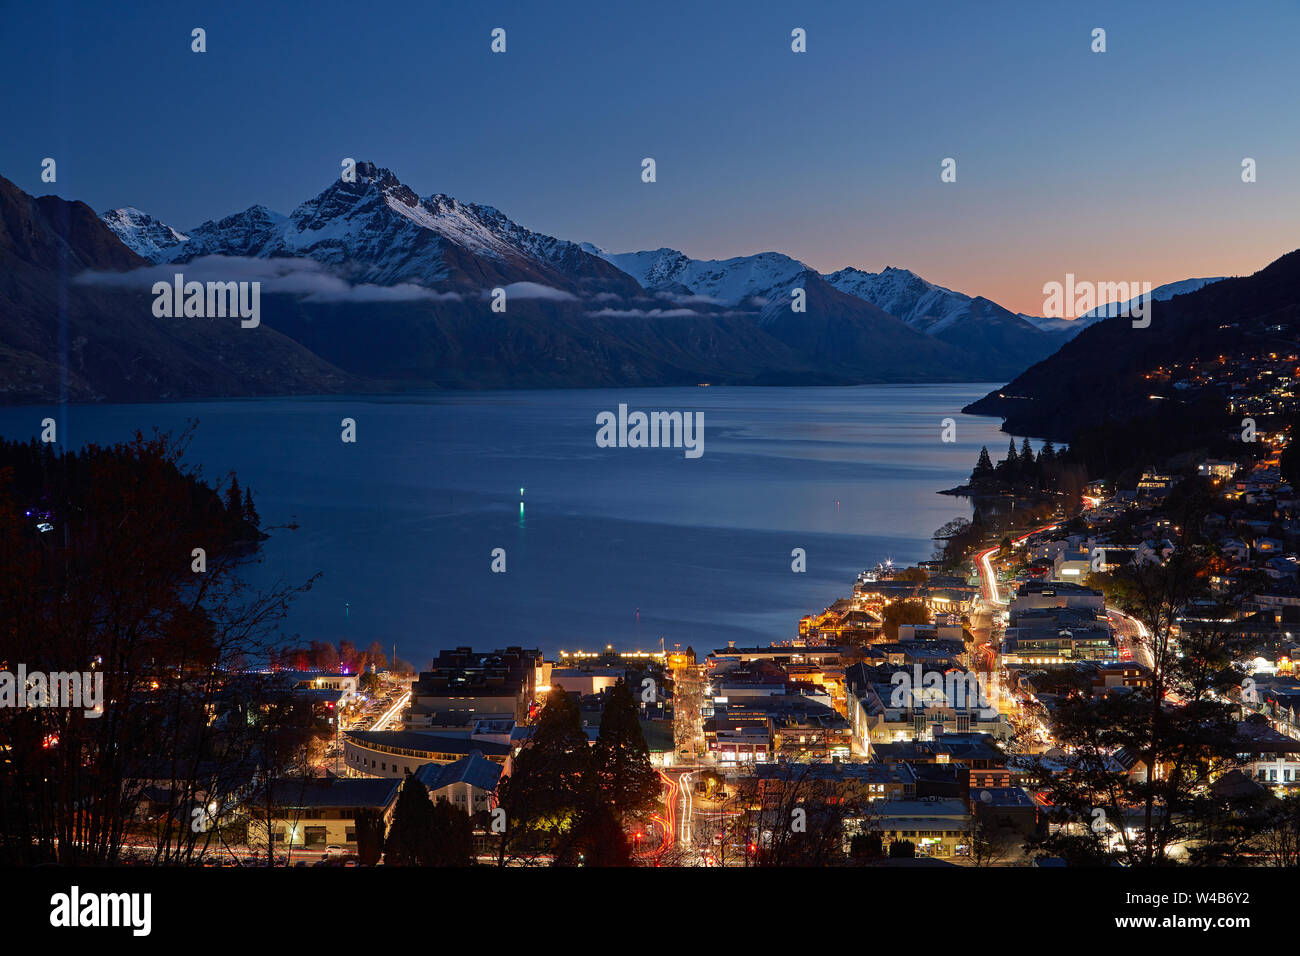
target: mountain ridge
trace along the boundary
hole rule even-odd
[[[781,252],[763,252],[720,260],[699,260],[671,247],[615,254],[588,242],[577,243],[525,229],[494,208],[435,193],[423,199],[387,169],[365,162],[357,164],[354,184],[337,180],[284,216],[259,206],[189,230],[188,239],[169,245],[155,243],[153,233],[185,235],[161,222],[141,222],[138,239],[119,228],[119,237],[154,261],[191,261],[203,255],[221,254],[268,258],[306,256],[347,274],[348,280],[385,286],[413,284],[445,293],[481,294],[483,288],[527,283],[578,296],[606,293],[625,298],[643,292],[663,300],[668,309],[643,309],[648,314],[721,306],[761,310],[773,299],[787,301],[798,277],[816,270]],[[876,274],[851,266],[818,277],[840,291],[890,314],[912,328],[958,349],[982,376],[1009,377],[1047,357],[1094,320],[1090,315],[1074,323],[1015,314],[984,296],[970,296],[929,282],[911,271],[890,266]],[[110,209],[103,217],[138,222],[143,214]]]
[[[87,366],[79,397],[91,400],[335,390],[342,388],[648,386],[674,384],[844,385],[883,382],[959,381],[1021,371],[1031,350],[1052,351],[1056,339],[988,299],[952,292],[900,268],[874,274],[851,268],[827,275],[776,251],[718,261],[695,260],[672,248],[617,254],[528,229],[494,208],[436,193],[421,198],[388,169],[359,162],[355,181],[337,179],[284,215],[258,205],[182,232],[134,207],[106,211],[100,219],[85,206],[49,196],[35,201],[6,181],[13,208],[57,204],[58,216],[77,223],[80,254],[61,249],[64,235],[46,218],[19,240],[10,235],[9,255],[25,257],[47,305],[60,288],[74,287],[89,341],[110,341],[131,328],[135,346],[130,372]],[[182,270],[191,278],[258,281],[261,288],[261,326],[274,353],[294,371],[284,376],[256,360],[255,335],[229,339],[230,330],[213,322],[158,322],[149,311],[148,288]],[[57,312],[34,310],[17,295],[25,335],[0,336],[0,346],[24,354],[25,377],[40,384],[11,393],[26,401],[61,393],[57,380],[68,359],[58,351]],[[192,365],[203,356],[171,354],[180,348],[214,350],[212,375],[197,374]],[[165,368],[164,357],[189,371],[193,388]],[[803,289],[804,311],[793,309],[793,290]],[[873,298],[905,312],[902,319]],[[114,356],[133,343],[119,341]]]
[[[1244,354],[1266,348],[1294,347],[1300,324],[1300,254],[1299,250],[1283,255],[1251,275],[1208,282],[1193,291],[1152,302],[1149,327],[1133,328],[1131,317],[1113,316],[1093,323],[1053,355],[1027,369],[1006,384],[963,409],[966,413],[1004,418],[1004,431],[1068,442],[1083,430],[1140,419],[1153,407],[1152,386],[1146,375],[1152,370],[1221,354]],[[1217,386],[1209,385],[1178,397],[1157,396],[1160,407],[1187,406],[1210,396],[1215,402],[1224,397]]]
[[[52,197],[34,199],[4,180],[3,191],[8,220],[25,224],[0,236],[6,282],[0,285],[0,304],[12,317],[0,332],[0,363],[7,401],[127,401],[416,388],[605,387],[697,384],[840,385],[902,381],[955,381],[967,377],[959,351],[922,335],[868,303],[839,293],[811,272],[801,278],[816,316],[765,308],[757,299],[735,308],[694,296],[683,306],[670,291],[648,292],[630,276],[576,244],[517,226],[493,207],[462,203],[437,194],[421,199],[379,168],[360,163],[358,183],[332,183],[285,217],[259,206],[182,232],[137,210],[102,220],[85,205]],[[254,328],[221,318],[155,317],[151,289],[159,282],[170,288],[177,272],[188,282],[256,282],[261,314]],[[140,257],[123,243],[122,234],[149,238]],[[505,290],[501,312],[492,307],[492,289]]]
[[[126,276],[150,264],[126,247],[86,204],[53,196],[32,197],[0,175],[0,315],[0,398],[11,403],[63,401],[132,401],[337,390],[355,386],[356,381],[274,330],[256,338],[242,335],[237,323],[223,325],[205,321],[165,324],[153,318],[148,290],[79,282],[76,277],[89,271],[110,276]]]

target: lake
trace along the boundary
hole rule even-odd
[[[213,480],[233,469],[254,494],[264,525],[297,522],[298,531],[275,531],[247,572],[254,583],[296,582],[322,571],[318,585],[296,603],[286,628],[305,640],[379,641],[419,667],[442,647],[540,646],[546,651],[691,645],[697,650],[791,637],[800,618],[849,593],[857,572],[885,558],[908,564],[932,556],[932,531],[954,517],[971,515],[969,502],[935,493],[965,481],[984,443],[997,461],[1009,440],[995,420],[960,415],[960,408],[997,386],[992,383],[824,388],[698,388],[433,393],[421,395],[289,398],[141,405],[0,408],[0,434],[25,439],[38,434],[42,417],[54,417],[64,446],[124,441],[135,428],[175,430],[194,417],[200,422],[187,458]],[[690,459],[681,448],[597,447],[597,414],[629,410],[703,412],[703,454]],[[941,442],[941,420],[956,419],[956,442]],[[791,571],[793,548],[806,550],[806,573]],[[341,441],[343,418],[356,421],[356,443]],[[491,571],[496,548],[505,549],[505,573]]]

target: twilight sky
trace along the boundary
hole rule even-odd
[[[702,259],[776,250],[820,269],[906,267],[941,285],[994,299],[1015,311],[1042,313],[1042,285],[1072,271],[1080,280],[1166,282],[1194,276],[1246,274],[1300,245],[1300,7],[1293,3],[839,2],[543,3],[423,2],[371,4],[320,0],[290,13],[265,2],[139,2],[127,6],[47,0],[6,9],[0,60],[0,172],[29,192],[82,199],[97,209],[134,204],[182,230],[259,203],[285,213],[326,186],[346,155],[387,166],[421,195],[437,192],[492,205],[532,230],[622,251],[670,246]],[[648,155],[658,162],[658,183],[642,184],[639,163]],[[57,159],[58,183],[40,183],[40,161]],[[190,30],[205,27],[209,52],[190,52]],[[489,52],[490,30],[507,29],[507,53]],[[957,183],[939,182],[942,158],[957,159]],[[790,52],[793,27],[807,29],[808,53]],[[1108,52],[1090,52],[1092,28],[1106,28]],[[1258,162],[1258,182],[1241,183],[1241,160]]]

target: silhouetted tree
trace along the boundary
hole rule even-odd
[[[631,846],[622,825],[611,807],[603,802],[587,808],[576,822],[572,836],[557,859],[558,864],[609,867],[632,865]]]
[[[637,708],[630,689],[622,678],[606,692],[597,742],[592,753],[592,765],[598,780],[599,793],[609,804],[616,819],[621,822],[654,806],[661,791],[659,775],[651,765],[648,748],[640,725]]]
[[[241,512],[244,521],[250,525],[255,529],[260,527],[260,517],[255,507],[251,493],[251,489],[246,488],[244,492],[243,502]]]
[[[997,477],[1005,483],[1014,483],[1020,475],[1020,461],[1015,446],[1014,439],[1010,439],[1006,458],[999,462],[996,468]]]
[[[354,822],[358,855],[358,862],[362,865],[373,866],[378,864],[384,849],[386,827],[382,814],[378,810],[371,808],[360,808],[357,813]]]
[[[850,840],[850,857],[857,863],[879,859],[884,856],[883,834],[879,831],[856,833]]]
[[[243,512],[243,498],[237,476],[231,473],[231,481],[226,493],[226,510],[232,519],[242,518]]]
[[[190,431],[175,436],[157,432],[122,443],[57,454],[53,447],[0,441],[0,658],[24,662],[31,671],[92,671],[103,677],[103,717],[61,707],[0,708],[0,737],[6,749],[0,772],[0,863],[110,864],[119,861],[128,828],[149,803],[149,827],[145,833],[155,863],[187,863],[223,845],[250,781],[273,779],[293,770],[303,751],[287,746],[289,735],[300,735],[300,747],[311,741],[311,729],[292,708],[277,721],[272,680],[237,680],[232,670],[240,662],[263,659],[280,639],[276,629],[294,595],[311,584],[259,592],[243,581],[232,546],[240,536],[219,494],[182,462]],[[42,535],[24,515],[37,510],[56,530]],[[191,551],[200,546],[207,552],[204,573],[191,569]]]
[[[390,866],[432,866],[437,854],[434,809],[426,787],[413,776],[407,776],[401,786],[384,846],[384,863]]]
[[[472,865],[474,861],[474,841],[472,825],[467,813],[445,800],[439,800],[434,804],[431,821],[432,839],[432,852],[428,865],[444,867],[459,867]]]
[[[379,641],[375,640],[369,647],[366,652],[367,663],[372,664],[378,669],[382,670],[388,668],[388,661],[382,646]]]
[[[511,774],[498,783],[498,806],[505,811],[506,829],[501,842],[498,863],[504,866],[508,859],[534,861],[549,851],[558,860],[564,858],[578,819],[594,803],[591,747],[583,727],[577,703],[558,684],[549,693],[532,735],[513,760]]]
[[[1185,540],[1165,564],[1130,565],[1094,579],[1103,584],[1145,624],[1147,636],[1139,640],[1151,665],[1150,686],[1135,687],[1125,694],[1064,696],[1051,716],[1054,737],[1069,754],[1069,773],[1034,767],[1034,784],[1047,794],[1058,826],[1045,837],[1029,842],[1034,848],[1077,861],[1119,861],[1134,867],[1168,864],[1171,848],[1191,840],[1214,816],[1214,807],[1198,796],[1204,780],[1212,780],[1237,765],[1242,748],[1228,691],[1235,683],[1231,654],[1219,625],[1183,626],[1176,642],[1173,637],[1181,615],[1191,602],[1208,598],[1207,552]],[[1205,615],[1208,621],[1229,620],[1235,597],[1227,596],[1222,607]],[[1113,755],[1122,750],[1141,764],[1136,774],[1115,765]]]

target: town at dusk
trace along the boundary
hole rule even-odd
[[[1285,936],[1287,876],[1300,860],[1300,131],[1293,123],[1300,11],[1287,3],[883,4],[394,3],[386,6],[57,1],[7,10],[0,83],[7,135],[0,139],[0,866],[11,875],[15,942],[120,940],[221,947],[328,928],[327,944],[401,940],[467,891],[481,904],[454,919],[490,927],[492,906],[542,916],[531,934],[705,945],[761,943],[798,893],[835,946],[868,926],[924,940],[936,907],[1046,935],[1068,925],[1090,939],[1153,939],[1160,930],[1196,931],[1220,946]]]

